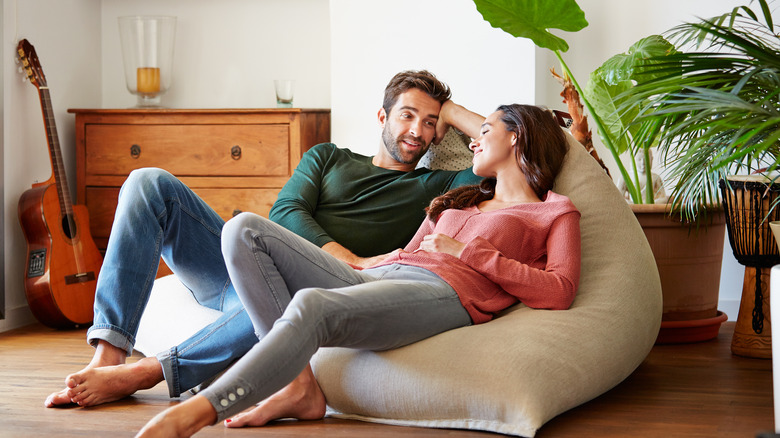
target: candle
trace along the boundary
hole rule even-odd
[[[160,92],[160,69],[155,67],[139,67],[137,70],[137,92],[147,94],[155,94]]]

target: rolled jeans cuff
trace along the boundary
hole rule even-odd
[[[156,355],[156,357],[161,366],[163,374],[163,377],[168,387],[170,398],[176,398],[180,397],[181,393],[179,382],[178,373],[177,348],[173,346],[170,350],[161,352]]]
[[[102,340],[112,345],[125,351],[128,357],[132,354],[134,344],[134,340],[132,336],[123,332],[114,326],[103,324],[101,325],[94,325],[87,331],[87,342],[94,347],[97,345],[98,341]]]

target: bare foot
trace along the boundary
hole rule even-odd
[[[127,355],[125,351],[114,346],[103,340],[99,341],[92,359],[88,365],[83,369],[79,373],[95,368],[125,364]],[[72,402],[69,392],[72,388],[68,385],[71,375],[66,378],[66,387],[61,391],[50,394],[46,399],[44,403],[46,407],[52,407],[71,404]]]
[[[73,403],[83,406],[93,406],[118,400],[132,394],[141,389],[149,389],[163,380],[162,370],[159,363],[155,357],[146,357],[134,363],[85,369],[66,378],[67,394]]]
[[[295,418],[301,420],[316,420],[324,417],[326,408],[325,398],[309,365],[298,377],[285,387],[267,399],[260,403],[257,407],[228,419],[224,423],[226,427],[235,428],[249,426],[262,426],[271,421],[283,418]]]
[[[156,416],[145,425],[135,437],[149,438],[160,437],[164,438],[177,437],[189,437],[201,429],[214,423],[217,419],[217,415],[215,410],[207,399],[200,395],[196,395],[186,401],[164,411]]]

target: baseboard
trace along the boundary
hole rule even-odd
[[[6,311],[5,319],[0,320],[0,333],[8,331],[28,325],[37,322],[27,305],[23,305],[10,309],[5,309]]]

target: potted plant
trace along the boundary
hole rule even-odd
[[[659,178],[652,170],[651,150],[655,148],[665,132],[657,119],[638,117],[653,108],[655,94],[644,94],[637,98],[637,88],[662,78],[679,78],[683,73],[674,60],[680,53],[673,44],[660,35],[652,35],[635,43],[624,53],[617,54],[605,62],[591,74],[583,96],[603,124],[602,138],[607,137],[618,155],[628,156],[631,168],[621,170],[622,179],[619,184],[647,237],[656,258],[664,296],[664,312],[659,342],[679,342],[709,339],[717,335],[718,328],[727,317],[717,310],[725,230],[724,210],[717,201],[717,192],[691,200],[698,214],[687,216],[679,212],[679,200],[675,197],[667,198]],[[658,64],[663,62],[666,67],[659,69]]]
[[[627,111],[616,111],[627,91],[642,82],[654,79],[654,75],[644,72],[653,58],[672,56],[677,52],[674,46],[660,36],[647,37],[631,47],[627,53],[614,56],[594,72],[586,89],[582,88],[571,73],[562,56],[568,49],[566,42],[549,32],[549,27],[574,32],[587,26],[584,13],[574,0],[473,0],[486,22],[515,36],[531,38],[537,46],[552,50],[561,64],[563,93],[576,124],[571,131],[578,140],[587,142],[587,120],[581,116],[583,103],[605,146],[614,158],[627,193],[635,205],[633,209],[644,228],[656,258],[661,278],[665,304],[660,341],[693,341],[715,337],[719,324],[727,318],[717,310],[724,232],[723,214],[692,218],[711,226],[704,232],[693,231],[678,218],[671,215],[673,204],[652,205],[655,201],[649,155],[660,133],[660,124],[652,120],[634,122],[635,117],[646,108],[639,101]],[[620,155],[628,155],[630,170],[623,165]],[[644,175],[640,175],[640,160],[648,164]],[[669,243],[680,239],[682,244],[671,248]],[[698,199],[705,205],[712,203],[713,199]],[[704,272],[710,273],[709,280],[701,278]],[[705,264],[691,267],[692,260]],[[695,269],[695,276],[686,270],[680,268]],[[657,74],[668,75],[670,70]],[[644,185],[644,194],[639,190]]]
[[[762,268],[780,262],[768,225],[769,220],[777,220],[779,211],[769,195],[780,191],[780,184],[775,184],[776,177],[765,177],[753,194],[737,192],[733,186],[747,187],[747,183],[730,183],[728,175],[761,172],[771,173],[777,169],[780,150],[780,39],[776,33],[770,8],[766,0],[758,0],[761,15],[744,5],[713,19],[677,26],[670,34],[683,44],[694,45],[694,50],[675,54],[648,67],[648,72],[658,76],[635,87],[619,109],[624,112],[637,111],[633,123],[658,125],[659,149],[668,172],[677,180],[672,193],[672,204],[687,218],[701,216],[701,199],[717,199],[719,181],[728,215],[730,243],[739,262],[747,266],[742,300],[732,345],[732,352],[755,357],[770,357],[769,320],[762,315],[768,311],[768,269],[761,273]],[[743,254],[742,231],[747,232],[746,241],[749,254]],[[740,202],[741,208],[731,208]]]

